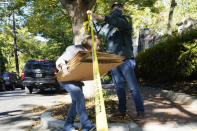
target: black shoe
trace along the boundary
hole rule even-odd
[[[143,119],[144,119],[145,115],[145,113],[137,113],[137,116],[132,120],[137,121],[139,121]]]

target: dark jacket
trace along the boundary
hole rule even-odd
[[[128,58],[132,58],[134,57],[133,53],[132,40],[132,22],[130,17],[128,16],[122,15],[122,11],[117,9],[113,11],[111,15],[105,16],[105,22],[104,24],[100,24],[96,21],[94,21],[94,31],[95,31],[99,34],[105,37],[106,48],[106,52],[113,53],[120,56],[125,56],[126,60]]]

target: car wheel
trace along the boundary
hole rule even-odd
[[[32,87],[25,87],[25,93],[28,94],[32,94],[32,89],[33,91]]]
[[[21,86],[21,90],[24,90],[26,88],[23,86]]]
[[[2,90],[5,91],[6,89],[6,88],[5,84],[2,84]]]
[[[15,90],[16,87],[14,83],[12,86],[12,90]]]
[[[56,88],[56,92],[61,92],[61,88],[58,84],[56,87],[53,88]]]
[[[44,93],[46,91],[44,89],[40,89],[40,93]]]
[[[10,89],[11,88],[7,86],[5,87],[6,91],[9,91]]]
[[[60,88],[58,87],[53,87],[57,90],[55,91],[60,91]]]

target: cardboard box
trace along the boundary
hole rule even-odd
[[[57,80],[61,82],[72,81],[80,81],[93,80],[93,67],[92,56],[92,52],[83,51],[79,51],[67,64],[71,67],[68,68],[68,71],[71,72],[67,75],[64,74],[63,71],[58,72],[57,76]],[[102,52],[97,52],[97,56],[99,65],[99,71],[101,76],[105,75],[107,72],[123,63],[124,57],[123,57],[113,54]]]

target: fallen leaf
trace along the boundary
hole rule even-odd
[[[189,90],[191,88],[189,86],[185,86],[184,89],[185,90]]]
[[[166,112],[166,114],[170,115],[171,113],[170,112]]]
[[[170,117],[169,119],[168,117],[167,121],[171,121]]]
[[[158,118],[157,117],[153,117],[153,120],[157,120]]]

